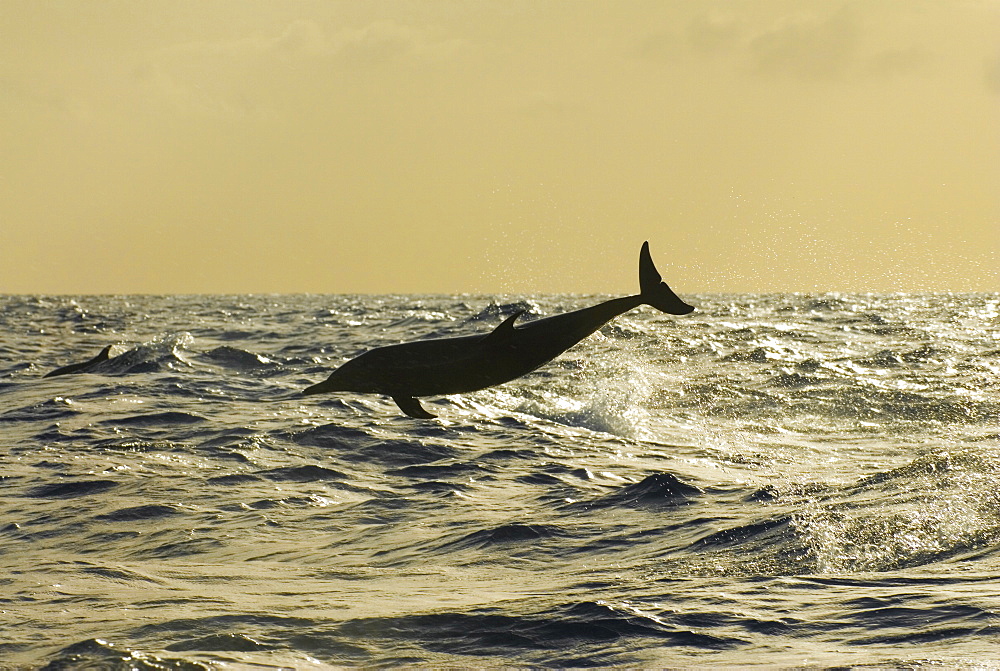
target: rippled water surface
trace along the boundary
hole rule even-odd
[[[348,357],[375,346],[424,337],[486,332],[521,308],[529,319],[591,305],[601,297],[345,296],[0,297],[0,567],[0,666],[30,668],[320,668],[361,665],[554,666],[933,666],[993,668],[1000,658],[1000,295],[755,295],[687,297],[699,311],[674,318],[643,308],[625,315],[528,377],[473,394],[424,401],[438,420],[411,420],[386,398],[348,394],[298,396]],[[111,359],[82,374],[41,378],[53,368],[88,359],[111,343]]]

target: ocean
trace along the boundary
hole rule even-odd
[[[428,337],[486,333],[519,309],[527,320],[592,305],[600,296],[317,295],[0,297],[0,669],[321,669],[359,666],[1000,668],[1000,294],[850,295],[683,295],[698,311],[675,318],[644,307],[627,313],[531,375],[477,393],[423,400],[437,420],[411,420],[387,398],[354,394],[298,395],[347,359],[375,346]],[[112,357],[87,373],[42,378],[54,368],[90,359],[108,344]]]

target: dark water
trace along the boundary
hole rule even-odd
[[[6,667],[184,669],[418,665],[433,666],[885,666],[995,668],[1000,655],[1000,295],[742,295],[690,297],[700,311],[675,319],[644,309],[629,313],[531,376],[479,393],[424,402],[440,420],[408,419],[387,399],[346,394],[302,398],[293,393],[324,378],[340,361],[373,346],[424,336],[486,332],[519,307],[538,317],[588,305],[598,298],[554,296],[504,299],[453,296],[1,297],[0,364],[0,658]],[[112,343],[112,358],[87,374],[41,379],[50,369],[89,358]]]

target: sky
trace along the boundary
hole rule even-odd
[[[635,291],[637,250],[647,239],[662,275],[679,294],[718,292],[1000,291],[1000,0],[376,0],[215,0],[0,0],[0,293],[618,293]]]

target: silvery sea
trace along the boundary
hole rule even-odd
[[[424,401],[438,420],[408,419],[387,398],[350,394],[302,397],[297,393],[366,348],[413,339],[486,332],[519,309],[530,319],[589,306],[605,296],[365,296],[321,295],[0,297],[0,669],[317,669],[358,666],[1000,668],[1000,294],[858,295],[684,295],[699,310],[676,318],[644,308],[626,314],[530,376],[473,394]],[[112,344],[111,358],[87,373],[42,379],[53,368],[88,359]]]

